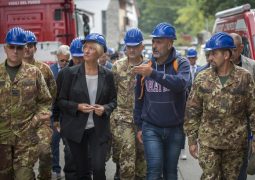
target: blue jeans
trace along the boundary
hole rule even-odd
[[[158,180],[162,179],[167,180],[178,180],[177,169],[178,161],[182,145],[182,140],[184,135],[183,130],[183,125],[167,128],[163,128],[157,127],[147,122],[143,122],[142,131],[143,142],[144,146],[145,156],[147,163],[147,173],[146,180]],[[161,177],[163,173],[163,178]]]

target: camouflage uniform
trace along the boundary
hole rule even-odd
[[[221,173],[224,179],[231,180],[237,179],[242,165],[244,153],[247,146],[247,116],[250,118],[252,131],[255,132],[255,95],[253,78],[250,73],[244,69],[237,66],[234,66],[232,71],[224,85],[222,85],[216,73],[210,68],[198,74],[194,82],[187,104],[184,128],[188,138],[189,145],[194,145],[198,142],[200,146],[199,155],[199,162],[203,172],[201,179],[212,180],[220,179],[219,173]]]
[[[138,141],[137,143],[135,125],[133,121],[133,113],[134,97],[135,75],[131,73],[131,67],[128,63],[127,57],[126,57],[116,62],[112,68],[113,75],[114,74],[117,92],[117,108],[114,112],[114,115],[111,130],[112,128],[113,140],[113,160],[119,163],[120,167],[120,180],[130,180],[135,179],[135,175],[138,178],[144,178],[146,173],[146,165],[144,157],[143,146]]]
[[[0,179],[9,180],[7,179],[24,180],[35,180],[33,167],[38,157],[38,143],[39,139],[36,132],[43,123],[39,120],[40,114],[50,113],[51,103],[52,99],[40,70],[36,67],[23,62],[18,71],[13,82],[10,79],[9,75],[6,70],[6,62],[0,64],[0,107],[1,111],[0,120]]]
[[[50,124],[50,118],[49,120],[49,124],[44,124],[38,129],[37,134],[39,138],[39,151],[40,149],[39,156],[39,172],[38,179],[43,180],[50,180],[51,178],[52,157],[51,149],[52,131],[51,127],[49,126]],[[42,73],[50,93],[53,99],[55,99],[57,91],[56,82],[54,78],[53,74],[48,65],[42,62],[33,60],[31,64],[36,66]]]

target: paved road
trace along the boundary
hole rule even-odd
[[[193,158],[187,152],[187,160],[180,160],[179,163],[178,170],[178,174],[179,180],[199,180],[201,175],[201,169],[198,164],[198,161]],[[107,163],[106,168],[106,174],[107,180],[113,180],[114,175],[115,171],[115,165],[110,159]],[[61,143],[61,163],[62,169],[64,165],[63,150],[63,146]],[[253,180],[255,179],[255,175],[251,176],[248,176],[247,180]],[[37,174],[38,165],[38,163],[35,167],[35,171]],[[64,175],[63,171],[62,174]],[[65,179],[63,178],[62,178],[63,180]]]

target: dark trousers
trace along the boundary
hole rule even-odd
[[[64,156],[65,164],[63,170],[65,174],[65,179],[68,180],[75,180],[77,179],[76,174],[76,170],[75,163],[72,156],[68,143],[69,142],[65,139],[67,138],[62,138],[64,145]]]
[[[182,142],[181,149],[185,149],[185,144],[186,136],[184,132],[183,131],[183,135]]]
[[[52,151],[52,171],[57,173],[61,173],[61,167],[59,161],[60,163],[60,153],[59,146],[61,138],[60,133],[54,128],[53,127],[53,117],[51,117],[51,125],[53,130],[52,139],[51,149]]]
[[[67,140],[75,163],[76,169],[77,179],[80,180],[91,180],[91,166],[92,164],[93,174],[93,180],[104,180],[106,179],[105,172],[105,162],[107,151],[107,142],[103,143],[99,141],[96,136],[95,130],[96,129],[93,128],[86,130],[85,129],[83,137],[80,143],[75,142],[68,139]],[[91,159],[90,161],[89,155],[91,152]]]

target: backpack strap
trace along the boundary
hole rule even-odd
[[[174,59],[172,63],[174,71],[177,73],[178,71],[178,66],[179,66],[176,58],[175,61]]]
[[[141,81],[141,89],[140,96],[138,98],[140,101],[142,99],[144,94],[144,90],[145,76],[142,76]],[[173,68],[176,73],[178,72],[178,64],[177,59],[174,59],[172,63]],[[151,66],[152,66],[152,62],[150,59],[147,64]]]

